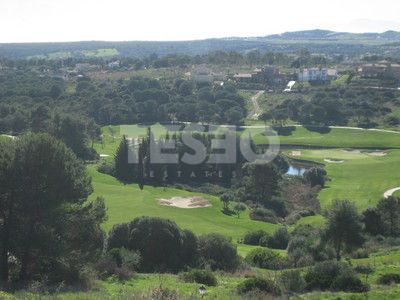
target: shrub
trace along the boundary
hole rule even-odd
[[[271,237],[267,234],[265,234],[265,235],[261,237],[259,241],[259,245],[263,247],[267,247],[269,246],[269,242]]]
[[[255,267],[274,270],[283,269],[286,265],[287,267],[288,263],[287,260],[283,258],[278,254],[268,249],[258,248],[253,250],[246,256],[245,261],[251,265]]]
[[[387,285],[396,284],[400,283],[400,274],[394,273],[389,273],[387,274],[381,275],[378,280],[378,283],[383,285]]]
[[[113,176],[115,175],[115,163],[112,161],[107,160],[103,160],[99,165],[97,168],[97,171],[101,173]]]
[[[268,242],[268,246],[271,248],[276,249],[286,249],[288,245],[290,237],[290,236],[285,226],[280,228],[278,228],[270,238]]]
[[[139,253],[122,248],[113,248],[105,254],[103,258],[98,261],[96,265],[96,269],[99,273],[100,278],[104,279],[112,276],[116,276],[120,280],[126,280],[133,276],[135,271],[139,270],[140,266],[141,258]]]
[[[183,281],[187,282],[203,284],[209,286],[216,286],[217,284],[217,280],[215,276],[212,272],[207,270],[203,270],[193,269],[193,270],[181,274],[181,277]]]
[[[208,266],[213,270],[235,271],[240,263],[240,257],[238,256],[236,248],[225,236],[218,234],[213,233],[205,235],[199,237],[199,248],[200,264],[204,267]]]
[[[330,288],[334,279],[341,273],[341,269],[345,267],[343,263],[338,262],[334,261],[326,261],[324,262],[318,263],[313,267],[306,273],[305,278],[307,285],[307,289],[311,290],[314,289],[318,289],[325,290]]]
[[[356,276],[357,275],[350,271],[346,271],[348,272],[343,272],[336,277],[332,283],[331,288],[332,290],[350,292],[359,292],[357,293],[365,292],[369,290],[369,287],[363,283],[362,283],[361,279]]]
[[[172,221],[155,217],[139,217],[128,223],[115,225],[110,232],[107,241],[107,249],[118,248],[124,248],[139,252],[142,259],[141,262],[140,270],[145,272],[160,271],[170,271],[174,272],[181,269],[185,266],[190,266],[195,260],[197,256],[197,238],[190,231],[183,231]]]
[[[265,278],[255,277],[253,278],[249,278],[240,283],[237,288],[238,289],[238,293],[243,295],[244,294],[255,291],[262,291],[262,292],[274,295],[278,295],[282,294],[278,286],[272,281]]]
[[[351,254],[351,257],[355,259],[368,258],[369,256],[368,250],[364,248],[360,248],[362,249],[358,249]]]
[[[265,236],[268,236],[268,234],[266,231],[262,230],[258,230],[256,231],[252,231],[245,234],[243,238],[243,243],[249,245],[259,245],[260,243],[260,239]]]
[[[264,208],[260,207],[258,207],[254,209],[253,210],[250,214],[250,218],[253,220],[255,220],[267,222],[275,224],[277,223],[276,216],[275,212],[269,209]]]
[[[318,263],[313,267],[306,273],[305,278],[307,285],[307,289],[311,290],[313,289],[328,290],[336,290],[358,292],[363,292],[369,289],[368,287],[362,283],[353,270],[347,264],[335,261],[325,261],[321,263]]]
[[[283,272],[280,276],[280,281],[286,292],[291,293],[300,293],[304,291],[306,286],[306,283],[304,279],[301,275],[300,271],[296,270],[290,270],[292,271],[287,271]]]
[[[303,176],[309,182],[312,187],[319,185],[319,186],[324,187],[326,179],[327,172],[323,169],[319,167],[312,167],[305,172]]]
[[[374,268],[369,265],[358,265],[353,268],[355,272],[359,273],[360,274],[370,274],[374,272]]]

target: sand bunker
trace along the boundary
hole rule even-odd
[[[180,208],[196,208],[207,207],[211,206],[210,202],[207,200],[197,196],[193,196],[195,197],[175,197],[168,199],[159,199],[159,203],[162,205],[172,206]]]
[[[302,155],[301,151],[292,151],[291,154],[293,156],[301,156]]]
[[[339,160],[326,158],[327,159],[324,159],[325,162],[330,163],[344,163],[344,161],[343,160]]]
[[[368,155],[381,157],[387,155],[387,153],[382,151],[374,151],[372,152],[367,152]]]
[[[348,153],[359,154],[366,154],[372,156],[377,156],[379,157],[387,155],[387,153],[383,151],[377,150],[373,150],[369,151],[369,150],[347,149],[346,149],[341,150]]]
[[[343,152],[351,153],[356,154],[360,154],[361,152],[361,150],[355,149],[342,149]]]

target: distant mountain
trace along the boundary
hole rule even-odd
[[[337,32],[326,30],[317,29],[304,31],[288,32],[260,37],[236,37],[188,41],[178,41],[152,42],[143,41],[121,42],[93,41],[66,43],[34,43],[0,44],[0,57],[11,58],[22,58],[37,57],[55,59],[69,57],[86,57],[92,55],[99,56],[103,54],[136,57],[143,57],[154,53],[160,56],[171,54],[202,55],[214,51],[236,51],[244,53],[251,50],[288,52],[292,52],[302,48],[307,48],[314,53],[357,55],[367,52],[371,53],[400,56],[400,51],[398,45],[400,41],[400,32],[388,31],[381,33],[357,33]]]

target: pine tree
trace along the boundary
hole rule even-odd
[[[115,167],[116,177],[121,181],[125,183],[133,182],[135,178],[134,173],[134,165],[129,163],[129,143],[126,137],[127,136],[123,136],[115,156]]]

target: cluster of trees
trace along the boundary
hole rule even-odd
[[[270,120],[278,124],[283,124],[289,119],[300,123],[306,125],[327,126],[332,125],[347,125],[350,121],[361,127],[371,127],[376,126],[376,121],[384,121],[390,126],[400,124],[400,120],[390,115],[392,106],[397,106],[399,103],[399,95],[394,92],[388,91],[370,90],[351,87],[338,88],[334,87],[316,89],[308,94],[307,99],[303,96],[287,99],[279,103],[260,117],[265,121]]]
[[[194,131],[181,131],[177,133],[167,133],[165,137],[161,137],[156,141],[149,128],[146,137],[141,140],[138,145],[134,145],[124,136],[121,141],[115,157],[115,169],[113,172],[118,179],[124,182],[137,182],[141,184],[145,183],[157,185],[180,183],[204,183],[208,182],[225,186],[229,188],[236,179],[246,177],[246,173],[256,174],[257,170],[251,169],[256,167],[245,167],[246,159],[243,155],[240,149],[240,137],[233,133],[197,133]],[[215,151],[212,147],[212,140],[230,138],[226,136],[230,136],[235,143],[236,151],[235,155],[228,155],[233,162],[218,161],[217,158],[213,157]],[[168,162],[161,163],[152,161],[155,157],[151,157],[151,145],[156,149],[166,151],[167,154],[176,155],[177,159],[176,163]],[[275,161],[280,164],[278,168],[273,168],[269,173],[266,169],[265,177],[278,180],[278,173],[286,168],[285,161],[279,156]],[[202,145],[205,153],[199,153],[192,149],[190,142]],[[256,148],[251,139],[249,139],[250,147],[256,151]],[[265,189],[260,197],[263,197],[271,191]],[[173,143],[175,145],[173,149],[164,150]],[[250,180],[248,190],[252,189],[251,184],[258,185]],[[133,159],[136,159],[137,163],[133,163]],[[269,188],[274,189],[275,185]],[[130,162],[129,155],[132,160]],[[257,191],[251,192],[258,193]]]
[[[76,92],[67,91],[64,82],[50,77],[42,77],[33,73],[23,74],[9,72],[0,77],[0,98],[1,102],[0,111],[1,120],[0,125],[1,132],[12,132],[17,134],[30,128],[34,112],[39,105],[48,107],[51,113],[62,113],[75,114],[82,118],[91,118],[99,125],[114,124],[145,123],[153,122],[174,121],[178,120],[183,121],[241,124],[246,115],[245,100],[239,95],[232,84],[227,84],[223,86],[213,86],[209,84],[196,84],[192,82],[179,79],[173,82],[161,82],[155,79],[133,78],[128,81],[120,81],[113,83],[102,83],[93,81],[86,77],[76,79]]]
[[[92,192],[91,179],[86,172],[85,166],[65,144],[47,134],[30,134],[21,137],[14,141],[8,138],[0,138],[0,280],[2,284],[17,283],[24,283],[33,280],[47,280],[52,283],[64,281],[69,284],[77,282],[83,267],[94,260],[100,255],[103,243],[104,234],[99,225],[106,219],[104,200],[100,198],[89,203],[85,201]]]
[[[211,234],[203,235],[198,237],[189,230],[183,230],[178,227],[175,222],[169,220],[153,217],[139,217],[128,223],[119,224],[114,226],[109,233],[106,243],[106,253],[115,252],[115,249],[125,249],[137,252],[140,256],[140,263],[136,266],[137,270],[143,272],[177,272],[189,268],[208,268],[212,270],[234,271],[238,268],[240,261],[237,251],[228,238],[218,234]]]
[[[375,236],[378,235],[397,237],[400,235],[400,199],[394,196],[390,196],[379,201],[376,207],[370,207],[363,211],[362,216],[363,223],[365,224],[365,231],[370,234]]]

